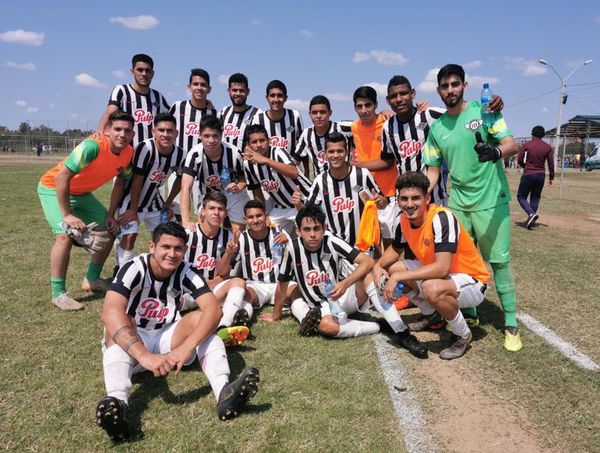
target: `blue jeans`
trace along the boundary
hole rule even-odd
[[[537,174],[523,175],[521,178],[517,194],[517,200],[524,211],[529,215],[537,212],[545,180],[545,173],[535,173]]]

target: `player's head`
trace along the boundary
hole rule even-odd
[[[284,109],[285,102],[287,101],[287,87],[282,81],[278,80],[272,80],[267,84],[266,91],[266,98],[271,110],[276,111],[280,111]]]
[[[542,126],[538,125],[532,128],[531,135],[534,137],[541,139],[545,136],[545,130]]]
[[[420,172],[416,172],[408,171],[399,176],[396,181],[397,201],[403,215],[414,225],[419,226],[423,221],[427,212],[427,208],[430,200],[430,195],[428,191],[430,182],[426,175]]]
[[[205,222],[214,227],[217,227],[221,225],[227,216],[227,198],[222,192],[213,191],[208,193],[203,197],[202,206],[198,214],[200,222]]]
[[[154,116],[152,134],[154,139],[160,151],[169,151],[172,149],[178,134],[176,120],[173,115],[167,112],[161,112]]]
[[[246,105],[247,99],[250,92],[248,78],[244,74],[240,73],[235,73],[230,76],[228,82],[228,89],[227,91],[233,106],[242,106]]]
[[[242,150],[247,144],[251,149],[256,152],[263,153],[268,152],[270,145],[269,139],[267,131],[263,125],[255,124],[245,127]]]
[[[461,65],[454,64],[447,64],[438,71],[437,78],[438,86],[437,91],[447,108],[452,108],[462,103],[464,96],[464,91],[468,85],[465,81],[465,72]]]
[[[108,136],[111,150],[118,154],[130,144],[135,134],[134,129],[134,118],[128,113],[118,110],[113,112],[109,115],[107,123],[104,129],[104,135]]]
[[[363,123],[370,124],[376,119],[377,99],[377,94],[374,88],[367,86],[361,86],[355,90],[353,97],[354,107],[356,112]]]
[[[150,66],[151,69],[153,69],[154,65],[153,59],[149,56],[146,54],[139,53],[141,54],[137,54],[132,57],[132,69],[135,68],[137,63],[140,62],[144,63]]]
[[[331,169],[336,169],[344,167],[348,164],[348,151],[346,139],[340,132],[332,132],[325,137],[325,156]]]
[[[210,150],[214,150],[220,144],[222,137],[223,125],[220,119],[213,115],[207,115],[202,118],[199,126],[200,136],[203,146]]]
[[[320,207],[312,203],[308,203],[299,211],[296,217],[296,223],[298,236],[301,237],[305,247],[310,251],[315,251],[319,249],[321,245],[323,237],[326,228],[325,223],[325,214]]]
[[[401,116],[406,116],[412,114],[414,109],[413,102],[416,94],[409,81],[405,76],[399,75],[394,75],[388,83],[386,100],[395,113]]]
[[[183,260],[186,252],[187,234],[185,230],[180,224],[173,222],[167,222],[159,225],[155,228],[152,234],[152,238],[149,244],[149,250],[152,256],[154,264],[158,265],[160,270],[169,273],[174,272],[179,266]]]
[[[211,90],[210,81],[210,77],[207,71],[203,69],[199,68],[195,68],[191,70],[189,78],[188,90],[190,91],[193,100],[198,103],[204,103],[208,94],[209,94]]]
[[[315,127],[325,127],[329,125],[330,119],[332,113],[331,106],[330,102],[328,98],[322,95],[317,95],[312,98],[309,105],[309,114],[312,121]]]
[[[131,72],[134,78],[135,83],[142,88],[147,88],[150,86],[154,73],[154,64],[153,59],[149,56],[145,54],[137,54],[132,57],[132,67]]]
[[[244,215],[246,223],[249,229],[253,232],[259,232],[264,230],[266,226],[266,211],[264,203],[258,200],[249,200],[244,206]]]

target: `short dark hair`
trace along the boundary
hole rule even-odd
[[[325,148],[327,148],[327,144],[330,143],[340,143],[340,142],[344,143],[344,147],[347,148],[347,144],[346,137],[342,134],[336,131],[326,135],[325,140]]]
[[[166,222],[160,224],[153,230],[152,235],[152,241],[155,245],[159,241],[161,236],[166,234],[172,236],[182,239],[186,244],[187,242],[188,236],[183,226],[175,222]]]
[[[201,132],[208,128],[210,129],[217,130],[222,134],[223,128],[223,123],[219,118],[214,115],[205,115],[200,122],[199,127],[200,132]]]
[[[222,204],[226,207],[227,207],[227,197],[222,192],[216,191],[212,191],[207,193],[204,197],[202,201],[202,207],[207,207],[205,206],[209,203],[207,202],[213,201]]]
[[[377,93],[375,89],[369,86],[361,86],[356,89],[353,95],[353,102],[355,105],[358,98],[366,98],[370,100],[377,105]]]
[[[410,82],[405,76],[401,75],[395,75],[389,80],[387,88],[388,92],[392,86],[407,85],[412,91],[412,87]]]
[[[244,133],[241,150],[242,149],[243,150],[247,144],[250,137],[250,135],[257,133],[261,133],[265,135],[268,141],[269,139],[268,132],[264,126],[260,124],[253,124],[246,127]]]
[[[247,89],[249,84],[247,76],[241,73],[235,73],[230,76],[228,80],[228,87],[230,87],[233,83],[237,83],[244,84]]]
[[[189,78],[189,84],[193,83],[192,82],[193,77],[196,76],[203,78],[207,83],[210,87],[210,77],[207,71],[203,69],[199,68],[193,68],[195,69],[191,69],[191,72]]]
[[[416,188],[421,189],[424,195],[427,194],[429,188],[430,182],[427,176],[421,172],[408,171],[399,176],[396,181],[396,189],[398,193],[403,189],[408,188]]]
[[[531,135],[534,137],[542,139],[545,135],[545,129],[540,125],[538,125],[532,128]]]
[[[318,105],[322,104],[326,106],[329,112],[331,108],[330,102],[328,98],[322,95],[315,95],[311,100],[309,106],[309,112],[313,105]]]
[[[133,129],[135,123],[134,119],[132,115],[126,112],[120,110],[116,110],[109,115],[107,122],[107,123],[110,127],[114,121],[126,121],[130,123]]]
[[[246,214],[246,211],[253,208],[260,209],[264,212],[266,213],[266,209],[264,204],[262,201],[254,199],[247,202],[244,206],[244,214]]]
[[[295,220],[297,227],[300,228],[303,219],[307,218],[312,219],[318,222],[319,224],[324,225],[326,218],[324,211],[317,205],[312,203],[307,203],[298,213]]]
[[[153,60],[149,55],[145,54],[137,54],[132,57],[132,68],[134,68],[137,62],[141,62],[149,64],[153,70],[154,65],[154,61]]]
[[[465,72],[462,66],[455,64],[447,64],[438,71],[437,78],[438,86],[443,78],[447,78],[451,76],[458,76],[462,83],[466,82],[465,81]]]
[[[160,112],[154,117],[153,124],[156,127],[157,124],[161,122],[169,122],[177,126],[177,123],[175,117],[171,114],[167,112]]]
[[[287,96],[287,88],[285,84],[282,81],[278,80],[271,80],[267,85],[266,90],[266,94],[268,97],[270,90],[275,89],[279,89],[283,91],[284,96]]]

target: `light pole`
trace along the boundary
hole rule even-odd
[[[556,131],[556,135],[554,147],[554,157],[555,169],[557,168],[558,158],[559,139],[560,135],[562,114],[563,110],[563,106],[566,102],[564,96],[566,85],[567,80],[580,68],[585,65],[592,63],[592,60],[590,59],[584,61],[574,68],[567,76],[563,78],[556,70],[547,60],[543,59],[538,59],[539,63],[546,66],[550,67],[560,80],[561,82],[561,86],[559,102],[558,118]],[[563,163],[561,159],[561,170],[563,167]],[[563,158],[564,161],[564,155]]]

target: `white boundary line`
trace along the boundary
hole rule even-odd
[[[409,453],[436,452],[431,435],[426,430],[426,424],[420,406],[411,389],[406,371],[394,354],[395,348],[387,343],[387,337],[381,334],[377,334],[372,337],[383,374],[395,411],[397,418],[404,435],[406,449]],[[404,390],[399,392],[395,387]]]
[[[559,350],[560,353],[580,367],[592,371],[600,371],[600,366],[575,346],[559,337],[555,332],[541,324],[538,320],[531,316],[520,311],[517,316],[518,320],[524,324],[527,328],[540,337],[549,344]]]

